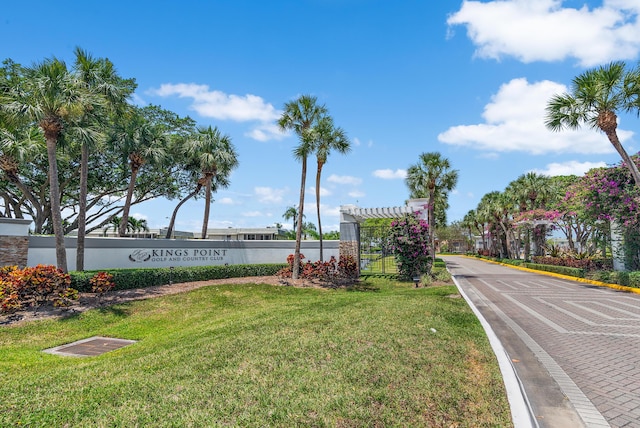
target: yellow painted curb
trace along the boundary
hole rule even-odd
[[[592,285],[601,286],[623,291],[640,294],[640,288],[631,287],[597,281],[588,279],[564,275],[546,271],[532,269],[508,264],[471,256],[463,255],[465,257],[508,267],[519,270],[542,274],[549,276],[585,283]]]

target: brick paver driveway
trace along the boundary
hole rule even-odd
[[[502,343],[511,360],[528,398],[536,421],[540,427],[571,427],[576,426],[599,427],[640,427],[640,295],[506,267],[471,258],[455,256],[445,256],[448,268],[455,277],[458,285],[483,315]]]

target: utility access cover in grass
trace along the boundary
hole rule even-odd
[[[114,350],[124,347],[136,342],[135,340],[130,340],[95,336],[93,337],[81,340],[68,344],[44,350],[43,352],[57,355],[83,357],[93,356],[97,356],[105,353]]]

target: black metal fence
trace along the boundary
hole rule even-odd
[[[366,227],[360,226],[360,268],[361,274],[396,274],[397,270],[393,254],[391,252],[388,243],[388,239],[390,227],[386,226],[370,226]]]

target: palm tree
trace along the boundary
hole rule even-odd
[[[292,226],[294,230],[297,228],[298,214],[298,210],[293,206],[289,206],[286,210],[282,217],[286,220],[292,220]]]
[[[530,172],[520,176],[506,187],[505,193],[517,203],[519,211],[522,212],[546,207],[546,202],[551,196],[552,192],[551,179],[547,176],[542,175],[534,172]],[[533,228],[538,231],[534,236],[535,239],[536,255],[542,255],[544,248],[547,229],[545,225],[538,225]],[[528,259],[530,254],[530,230],[527,228],[524,246],[525,259]]]
[[[333,119],[329,116],[324,116],[318,121],[318,125],[314,129],[314,136],[316,149],[317,165],[315,193],[316,193],[316,206],[318,223],[319,247],[319,260],[323,262],[323,240],[321,219],[320,212],[320,189],[322,168],[326,163],[329,155],[333,149],[341,154],[345,154],[350,151],[350,143],[343,128],[334,128]]]
[[[134,217],[129,217],[128,221],[130,228],[130,229],[133,233],[138,234],[142,232],[150,231],[149,230],[146,219],[138,219]]]
[[[202,181],[198,181],[205,187],[205,207],[201,238],[206,240],[210,210],[212,190],[214,186],[214,178],[221,177],[220,183],[228,185],[228,181],[226,179],[232,170],[238,166],[237,154],[229,136],[221,134],[217,127],[198,128],[198,134],[193,142],[188,148],[188,154],[198,160],[202,174]]]
[[[483,249],[486,249],[485,233],[484,229],[484,225],[479,222],[479,218],[476,210],[469,210],[465,216],[463,217],[462,226],[468,228],[469,238],[472,244],[472,247],[475,251],[475,246],[474,231],[476,231],[480,234],[482,241]]]
[[[317,103],[317,98],[309,95],[302,95],[297,99],[285,104],[283,113],[278,121],[278,125],[282,131],[292,130],[296,133],[299,139],[300,143],[293,151],[294,157],[302,162],[302,168],[299,205],[299,219],[303,218],[305,189],[307,166],[307,159],[310,154],[314,152],[313,137],[311,130],[328,111],[324,105],[320,106]],[[292,279],[298,279],[299,275],[300,255],[300,246],[302,235],[302,221],[298,221],[296,229],[296,243],[295,247],[292,274]]]
[[[629,169],[636,185],[640,187],[640,171],[621,144],[616,131],[617,127],[617,112],[627,112],[638,109],[640,105],[640,71],[636,69],[628,71],[624,62],[613,62],[609,64],[587,71],[573,79],[571,92],[553,96],[547,105],[545,125],[553,131],[559,131],[565,129],[579,129],[584,123],[593,129],[602,130]]]
[[[448,193],[454,189],[457,183],[458,175],[458,170],[452,170],[449,160],[442,157],[439,152],[421,153],[418,163],[409,167],[407,171],[406,183],[410,191],[410,198],[428,198],[428,207],[429,239],[432,247],[432,251],[435,251],[435,241],[436,213],[439,209],[444,212],[443,208],[447,206]]]
[[[315,239],[318,239],[318,233],[315,224],[314,224],[310,222],[305,222],[303,225],[303,236],[305,240],[306,240],[308,236],[310,236]]]
[[[120,228],[120,224],[122,223],[122,217],[117,216],[113,216],[107,223],[107,225],[105,226],[103,231],[105,236],[110,229],[113,229],[115,234],[117,234]],[[128,225],[126,230],[129,230],[130,225]]]
[[[168,139],[167,135],[160,126],[155,126],[136,109],[132,108],[120,118],[111,137],[111,144],[128,160],[130,171],[130,176],[128,188],[122,214],[122,220],[119,230],[119,236],[125,236],[133,194],[138,173],[146,163],[162,163],[166,158],[166,150]]]
[[[44,133],[49,167],[51,218],[56,244],[56,259],[57,267],[66,272],[67,262],[61,211],[60,194],[57,159],[56,154],[58,143],[67,128],[72,126],[84,117],[85,112],[98,107],[102,100],[84,88],[69,71],[65,63],[53,57],[26,69],[21,84],[10,88],[1,95],[0,104],[3,110],[12,117],[22,117],[38,124]]]
[[[127,97],[133,93],[135,86],[132,80],[123,80],[118,76],[112,63],[107,59],[95,59],[88,53],[78,47],[75,50],[76,59],[75,68],[77,77],[87,90],[104,97],[109,110],[95,109],[89,111],[85,120],[85,126],[77,129],[77,134],[81,144],[80,192],[77,222],[78,226],[77,239],[76,270],[80,271],[84,270],[84,255],[86,222],[88,175],[88,168],[90,149],[105,138],[104,134],[98,130],[108,119],[108,114],[118,110],[126,101]]]

